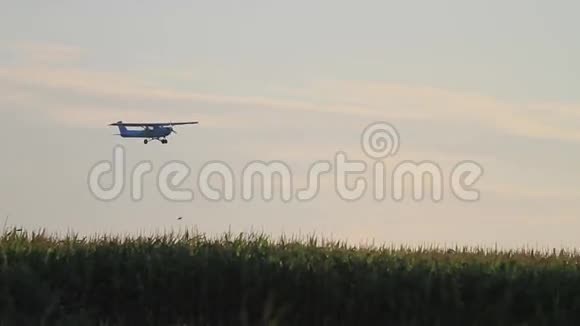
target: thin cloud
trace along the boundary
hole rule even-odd
[[[40,64],[63,63],[70,64],[71,62],[79,60],[85,53],[85,52],[82,48],[77,46],[54,43],[40,42],[27,42],[21,41],[19,42],[8,42],[0,44],[0,51],[4,51],[10,53],[16,61],[23,62],[30,64]]]
[[[235,96],[184,91],[149,85],[144,81],[125,74],[92,71],[68,68],[30,67],[15,66],[17,67],[0,67],[0,80],[52,89],[70,90],[77,93],[108,97],[127,98],[232,105],[232,112],[244,109],[237,106],[255,109],[313,112],[348,115],[383,120],[406,119],[449,122],[461,124],[472,124],[518,136],[539,139],[580,142],[580,131],[569,126],[569,120],[577,117],[577,105],[560,106],[554,105],[551,110],[538,110],[544,103],[516,104],[501,101],[492,97],[451,91],[438,88],[363,82],[326,82],[310,85],[294,92],[308,98],[301,100],[254,96]]]
[[[502,101],[490,96],[486,96],[472,93],[458,92],[430,87],[403,85],[399,84],[356,81],[327,81],[314,84],[302,90],[301,95],[314,99],[320,98],[320,94],[332,94],[333,100],[341,102],[351,103],[390,115],[402,111],[407,112],[408,116],[431,121],[444,121],[467,124],[478,124],[488,128],[496,129],[513,135],[532,138],[580,142],[580,132],[569,124],[570,119],[577,119],[580,111],[580,104],[561,104],[529,103],[521,104]]]

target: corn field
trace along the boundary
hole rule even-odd
[[[500,251],[471,248],[440,249],[430,248],[352,247],[340,242],[326,241],[315,238],[273,240],[263,235],[243,234],[210,238],[198,233],[186,233],[147,237],[120,237],[102,236],[90,238],[49,236],[42,233],[17,232],[13,230],[0,238],[0,325],[577,325],[580,321],[580,256],[572,252]]]

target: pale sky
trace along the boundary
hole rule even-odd
[[[367,242],[401,244],[572,247],[580,245],[580,198],[578,164],[580,160],[580,23],[577,18],[580,7],[578,1],[366,1],[219,2],[175,1],[58,1],[0,1],[0,112],[4,141],[0,163],[0,217],[10,215],[9,224],[52,231],[147,233],[195,226],[206,233],[259,230],[274,235],[317,234],[354,243]],[[370,195],[357,202],[341,202],[326,178],[319,196],[308,203],[254,200],[213,203],[200,197],[193,174],[184,185],[196,191],[194,202],[178,203],[167,201],[157,191],[154,174],[146,179],[144,201],[133,202],[128,191],[111,203],[93,198],[87,184],[89,169],[99,161],[111,159],[114,146],[121,143],[127,151],[128,168],[143,160],[150,160],[158,170],[164,163],[179,159],[198,171],[204,163],[221,159],[239,173],[250,160],[282,160],[292,167],[297,187],[303,187],[308,165],[318,160],[332,160],[336,152],[343,151],[353,158],[365,158],[359,145],[363,128],[374,121],[386,121],[397,127],[401,137],[400,153],[385,161],[390,168],[405,160],[438,162],[446,173],[459,161],[476,160],[486,171],[477,184],[482,199],[474,203],[461,202],[446,191],[443,202],[375,202]],[[107,124],[116,121],[161,121],[200,120],[200,126],[181,127],[168,145],[118,138]]]

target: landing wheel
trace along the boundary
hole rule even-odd
[[[168,142],[168,140],[164,139],[162,140],[161,141],[162,144],[167,144]]]
[[[144,141],[145,146],[146,145],[147,145],[149,141],[146,139]]]

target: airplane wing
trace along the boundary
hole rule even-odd
[[[177,122],[166,124],[167,125],[188,125],[197,124],[200,122],[196,121],[192,121],[194,122]]]
[[[198,121],[188,122],[179,122],[157,123],[126,123],[119,121],[120,122],[113,123],[108,126],[115,126],[136,127],[153,127],[168,126],[185,125],[198,124],[199,122]]]

